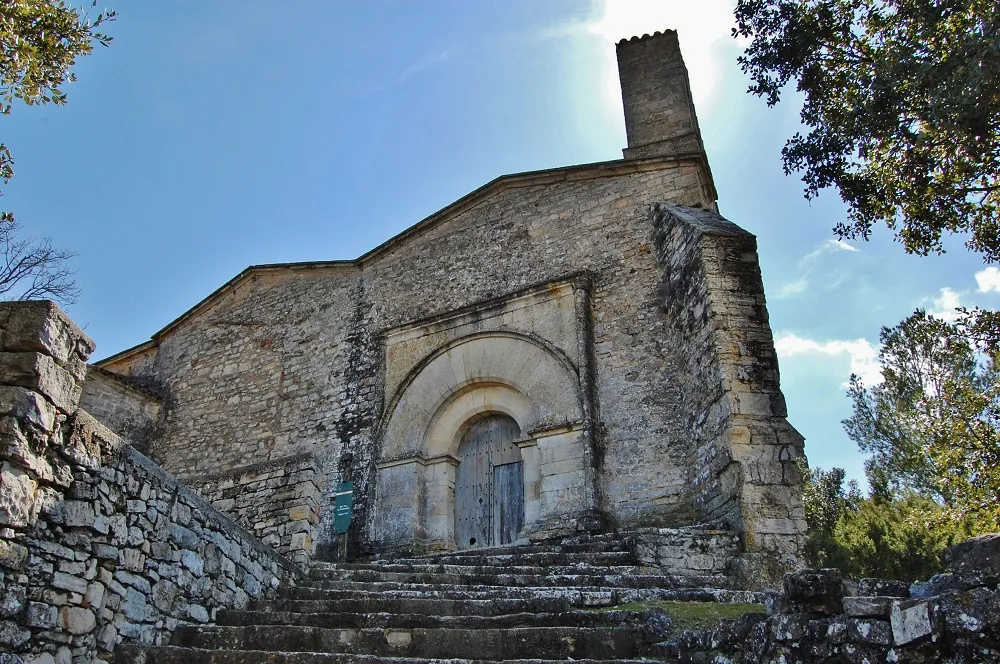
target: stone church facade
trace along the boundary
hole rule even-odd
[[[330,557],[343,542],[333,529],[333,494],[340,481],[354,482],[353,522],[347,535],[349,555],[452,550],[534,541],[583,532],[710,524],[738,535],[744,559],[794,561],[806,529],[801,497],[802,438],[787,421],[753,236],[721,216],[675,33],[668,31],[618,44],[628,146],[619,160],[499,177],[355,260],[251,266],[142,344],[91,366],[80,405],[112,429],[144,449],[161,467],[243,522],[290,541],[308,556]],[[298,500],[278,517],[266,516],[269,505]],[[292,492],[290,477],[315,489]]]

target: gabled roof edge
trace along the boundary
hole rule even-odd
[[[686,161],[708,162],[702,152],[640,159],[622,159],[511,174],[501,175],[412,225],[354,260],[322,261],[252,265],[242,271],[157,332],[152,335],[151,340],[127,349],[94,363],[98,368],[158,346],[160,339],[182,323],[208,307],[226,292],[234,289],[252,275],[261,272],[339,267],[360,269],[379,256],[394,249],[410,238],[423,233],[440,223],[492,196],[507,189],[630,174],[665,169],[668,165]]]

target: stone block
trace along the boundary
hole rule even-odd
[[[34,519],[35,511],[35,498],[37,483],[29,474],[5,462],[0,468],[0,525],[16,528],[23,528],[29,526]]]
[[[20,612],[25,605],[26,599],[26,589],[23,585],[9,582],[5,584],[0,580],[0,617],[10,617]]]
[[[858,587],[857,594],[860,596],[868,596],[891,597],[905,598],[909,597],[910,584],[904,581],[874,578],[863,578],[858,581]]]
[[[784,589],[790,611],[796,613],[823,615],[831,615],[843,612],[843,585],[840,571],[835,569],[823,569],[819,570],[810,570],[784,575]]]
[[[28,558],[28,548],[4,538],[0,538],[0,568],[5,568],[9,570],[19,571],[23,569]]]
[[[63,503],[62,512],[64,525],[74,527],[90,527],[94,524],[95,514],[94,507],[91,502],[72,500],[68,500]]]
[[[52,357],[61,366],[67,369],[79,380],[83,380],[86,372],[86,361],[96,346],[55,303],[48,301],[0,302],[0,312],[7,321],[3,326],[3,351],[36,351]]]
[[[31,632],[12,621],[3,619],[0,623],[0,646],[7,646],[11,648],[18,649],[29,641],[31,637]]]
[[[893,638],[895,645],[904,645],[930,637],[933,632],[933,627],[930,604],[926,602],[898,601],[893,602],[890,617]]]
[[[887,646],[893,644],[893,635],[888,621],[869,618],[852,618],[847,621],[847,634],[848,640],[857,643]]]
[[[177,586],[168,580],[161,580],[152,586],[151,597],[154,606],[161,611],[168,614],[172,611],[178,592]]]
[[[106,591],[104,585],[99,582],[95,581],[90,583],[84,596],[84,599],[89,606],[96,610],[100,610],[104,605]]]
[[[10,415],[24,422],[29,422],[43,432],[53,433],[57,417],[57,409],[39,393],[23,387],[4,385],[0,385],[0,415]]]
[[[190,618],[199,623],[207,623],[210,618],[209,614],[206,608],[197,604],[193,604],[188,607],[188,614]]]
[[[993,533],[978,536],[955,545],[949,548],[944,559],[952,571],[961,576],[975,578],[981,581],[982,586],[1000,581],[1000,533]]]
[[[88,634],[96,627],[96,617],[92,611],[88,608],[67,606],[59,609],[58,626],[71,634],[77,635]]]
[[[844,613],[849,617],[869,617],[888,618],[891,612],[892,605],[896,598],[890,597],[864,596],[856,597],[845,597],[843,601]]]
[[[58,619],[58,611],[56,607],[49,604],[38,602],[29,602],[25,616],[25,624],[31,627],[44,628],[46,629],[55,627]]]
[[[87,580],[68,574],[61,572],[55,572],[53,576],[52,583],[53,587],[65,590],[83,595],[87,592],[88,584]]]
[[[24,387],[41,393],[61,411],[65,414],[71,414],[76,410],[82,390],[82,383],[66,370],[57,364],[53,358],[37,352],[0,352],[0,384]]]

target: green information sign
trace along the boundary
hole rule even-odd
[[[334,495],[335,502],[334,507],[334,528],[336,533],[342,534],[347,532],[351,521],[353,509],[353,482],[344,482],[337,485]]]

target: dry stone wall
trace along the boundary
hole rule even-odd
[[[251,598],[274,593],[279,584],[295,583],[297,568],[260,543],[77,406],[92,342],[52,302],[0,303],[0,459],[0,662],[98,663],[121,642],[160,643],[180,622],[210,622],[220,608],[244,607]]]
[[[190,486],[196,490],[214,507],[224,513],[266,545],[301,567],[307,567],[315,552],[315,531],[318,524],[322,485],[318,465],[312,455],[299,455],[251,465],[189,482]]]
[[[1000,534],[982,536],[951,548],[949,555],[952,571],[915,584],[880,579],[842,580],[839,570],[809,570],[785,576],[783,592],[771,594],[766,604],[769,614],[751,614],[735,621],[725,621],[712,632],[685,633],[681,639],[664,645],[664,653],[686,664],[891,664],[896,662],[910,664],[983,664],[1000,662]]]

